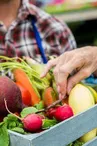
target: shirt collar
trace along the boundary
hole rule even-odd
[[[35,6],[32,4],[30,4],[30,0],[22,0],[22,2],[21,6],[19,10],[18,17],[19,20],[23,20],[29,16],[27,15],[33,15],[34,17],[38,16],[36,15]]]

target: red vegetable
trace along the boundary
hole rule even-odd
[[[61,121],[65,120],[71,117],[72,115],[73,117],[73,112],[71,107],[68,105],[65,105],[61,106],[57,108],[55,113],[54,116],[56,120]]]
[[[30,114],[23,118],[21,118],[15,114],[10,112],[7,106],[7,102],[4,98],[6,110],[9,111],[7,112],[13,115],[19,119],[20,120],[21,120],[25,129],[30,132],[36,132],[40,130],[41,130],[42,126],[42,117],[40,115],[36,114]]]
[[[46,116],[51,119],[55,116],[55,113],[57,108],[51,108],[46,112]]]
[[[31,104],[31,95],[29,91],[25,88],[18,82],[16,82],[16,83],[20,90],[22,95],[22,101],[25,105],[30,106]]]
[[[22,102],[22,98],[21,93],[19,88],[11,79],[6,76],[0,76],[0,115],[5,116],[7,113],[4,102],[4,98],[6,99],[8,104],[8,108],[14,113],[15,112],[20,112],[22,109],[22,105],[23,107]]]
[[[23,124],[25,129],[30,132],[36,132],[42,128],[42,120],[41,116],[40,116],[36,114],[30,114],[26,116],[22,121]]]

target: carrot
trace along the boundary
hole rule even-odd
[[[30,92],[19,83],[17,82],[15,82],[16,84],[19,88],[21,92],[22,97],[22,101],[24,105],[30,106],[31,104],[31,96]]]
[[[52,87],[50,87],[46,88],[43,92],[43,96],[42,97],[44,98],[42,98],[45,106],[47,107],[48,106],[52,104],[52,103],[56,101],[56,95]]]
[[[30,92],[31,96],[31,101],[32,103],[30,104],[34,105],[40,102],[40,98],[39,94],[37,90],[32,84],[26,73],[21,69],[17,68],[18,69],[14,69],[13,72],[16,82],[20,83],[20,84]]]

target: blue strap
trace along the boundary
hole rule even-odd
[[[31,20],[33,28],[33,29],[35,36],[37,44],[39,48],[39,52],[40,51],[43,62],[45,65],[47,63],[47,59],[45,55],[44,49],[42,44],[42,40],[38,31],[37,27],[35,25],[35,21],[33,20]]]

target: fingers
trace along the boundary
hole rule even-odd
[[[68,79],[67,93],[69,94],[72,88],[78,83],[82,80],[86,78],[91,75],[91,72],[89,68],[83,69],[85,68],[82,69],[74,75]]]
[[[79,67],[79,62],[76,61],[73,65],[72,61],[73,63],[72,59],[71,61],[67,62],[63,64],[63,63],[59,65],[56,66],[54,70],[54,74],[55,78],[58,88],[59,95],[61,96],[65,95],[64,96],[66,95],[67,85],[68,76],[78,67]],[[83,66],[83,63],[80,63],[80,67]]]
[[[62,65],[57,65],[59,66],[56,66],[53,73],[54,73],[55,80],[58,87],[58,89],[57,89],[59,94],[59,98],[62,98],[63,94],[65,97],[66,92],[67,80],[69,74],[66,72],[61,71],[61,67],[60,66]]]
[[[45,77],[48,72],[51,68],[57,64],[57,60],[59,59],[55,58],[57,59],[53,59],[49,61],[48,62],[45,68],[43,73],[42,73],[40,77],[42,78]]]

